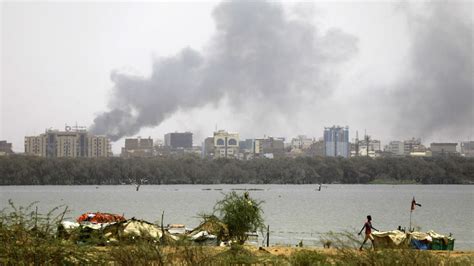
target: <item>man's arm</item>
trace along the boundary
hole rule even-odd
[[[376,231],[380,231],[372,226],[370,227]]]
[[[365,227],[365,223],[364,226],[363,226],[358,234],[359,235],[360,235]]]

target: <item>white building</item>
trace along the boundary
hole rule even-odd
[[[220,130],[215,132],[213,137],[214,141],[214,158],[238,158],[239,150],[239,133],[230,133],[224,130]]]

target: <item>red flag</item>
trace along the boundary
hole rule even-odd
[[[411,210],[412,212],[415,208],[415,206],[417,206],[421,207],[421,204],[417,203],[415,199],[415,197],[413,197],[411,204]]]

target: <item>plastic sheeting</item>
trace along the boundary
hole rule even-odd
[[[435,232],[431,230],[427,232],[404,232],[397,230],[392,231],[376,232],[371,233],[373,234],[376,245],[386,247],[396,247],[402,245],[408,245],[414,241],[417,243],[431,243],[435,239],[442,239],[447,244],[449,240],[453,240],[453,238],[442,235]]]
[[[374,232],[371,234],[374,236],[374,240],[376,244],[381,244],[384,246],[398,246],[407,242],[407,234],[401,231],[397,230],[392,230],[394,231]]]
[[[161,228],[153,224],[143,221],[131,219],[124,223],[123,228],[123,236],[134,236],[150,238],[154,238],[158,239],[162,237],[162,232]]]

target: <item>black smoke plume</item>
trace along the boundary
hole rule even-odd
[[[217,103],[225,97],[229,98],[229,104],[234,108],[247,103],[251,99],[279,110],[291,109],[295,104],[294,100],[310,92],[323,97],[332,91],[330,77],[326,76],[327,71],[350,57],[357,52],[357,38],[336,29],[321,33],[309,22],[302,18],[289,19],[280,4],[263,1],[226,1],[217,6],[213,12],[216,28],[216,32],[202,53],[187,47],[175,56],[157,59],[154,63],[152,73],[149,77],[142,77],[116,72],[111,75],[114,83],[113,95],[109,103],[110,110],[97,116],[91,129],[95,134],[106,134],[113,140],[136,134],[144,127],[154,127],[179,110],[187,110],[200,107],[210,103]],[[322,99],[314,99],[315,104]],[[259,111],[257,106],[253,111]]]
[[[474,94],[473,79],[474,75],[473,64],[473,4],[468,2],[446,1],[434,1],[424,4],[422,13],[412,13],[409,8],[407,9],[409,28],[411,32],[410,65],[404,78],[397,85],[390,96],[393,100],[388,99],[389,102],[393,102],[397,120],[395,124],[400,135],[410,134],[419,136],[430,137],[449,136],[453,141],[455,137],[463,137],[473,134],[474,114]]]

